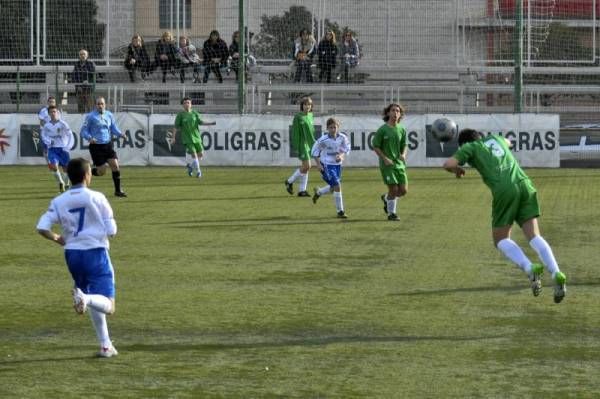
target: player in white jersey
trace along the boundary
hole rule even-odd
[[[48,106],[48,113],[50,120],[42,128],[41,135],[42,141],[47,149],[47,158],[48,168],[55,177],[59,185],[59,191],[63,193],[68,185],[68,180],[65,169],[70,159],[69,152],[74,143],[73,134],[68,124],[64,121],[60,119],[60,114],[56,106]]]
[[[334,118],[327,119],[327,128],[328,134],[321,136],[314,144],[311,151],[311,156],[315,159],[317,167],[320,171],[323,179],[328,185],[320,188],[314,188],[313,202],[315,205],[320,197],[332,191],[338,217],[343,219],[347,218],[344,209],[341,187],[342,163],[345,159],[345,155],[350,152],[350,146],[349,141],[346,135],[339,132],[340,122]]]
[[[92,176],[90,162],[79,157],[68,162],[67,171],[73,186],[70,190],[56,197],[52,200],[48,209],[40,219],[37,225],[37,231],[44,237],[64,247],[66,263],[74,281],[73,298],[75,311],[81,315],[89,308],[91,319],[100,343],[99,357],[111,357],[118,354],[109,337],[106,315],[115,313],[115,295],[114,272],[109,255],[109,237],[113,237],[118,232],[112,209],[106,197],[101,193],[88,189]],[[62,229],[62,234],[54,233],[51,227],[59,223]]]
[[[47,106],[42,108],[39,112],[38,115],[39,122],[40,124],[40,128],[44,128],[43,127],[46,123],[50,121],[50,117],[48,112],[48,108],[51,106],[55,106],[56,108],[56,100],[54,96],[49,96],[47,100]],[[43,142],[42,143],[42,148],[43,154],[47,162],[47,148]],[[59,120],[60,118],[60,111],[59,113]]]

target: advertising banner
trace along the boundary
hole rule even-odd
[[[436,118],[447,117],[456,122],[459,130],[468,126],[485,134],[501,134],[512,142],[515,155],[524,167],[560,167],[559,128],[559,115],[531,114],[456,114],[450,115],[428,114],[423,115],[408,115],[402,122],[407,132],[408,157],[407,161],[408,167],[441,166],[458,148],[457,137],[447,143],[441,143],[434,139],[431,133],[431,125]],[[290,166],[299,164],[290,146],[292,115],[202,115],[205,122],[216,122],[216,126],[201,126],[200,131],[205,151],[202,164],[224,166]],[[125,134],[124,139],[114,139],[114,146],[122,165],[184,165],[186,161],[185,149],[181,142],[181,134],[174,134],[174,114],[155,114],[150,116],[134,113],[116,113],[115,117],[120,128]],[[44,164],[42,151],[39,122],[35,114],[0,115],[0,164]],[[347,135],[351,144],[351,152],[347,158],[346,166],[372,167],[378,165],[378,159],[372,150],[371,142],[376,130],[385,122],[378,116],[336,115],[341,124],[341,131]],[[79,132],[85,116],[63,114],[63,118],[70,126],[74,133],[75,143],[71,151],[71,157],[81,156],[89,158],[87,142],[82,142]],[[316,138],[326,131],[327,116],[314,118]]]

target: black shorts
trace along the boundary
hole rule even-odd
[[[105,144],[89,144],[89,151],[92,158],[93,164],[98,167],[106,164],[109,159],[118,159],[116,152],[114,151],[112,142]]]

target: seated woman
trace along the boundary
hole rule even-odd
[[[135,69],[139,70],[142,80],[145,80],[146,75],[150,72],[151,67],[149,57],[142,38],[139,34],[135,34],[132,38],[127,50],[127,54],[124,61],[124,67],[128,70],[130,81],[135,83]]]
[[[325,35],[318,45],[317,54],[318,52],[318,66],[320,70],[319,79],[321,82],[326,81],[326,83],[331,83],[332,70],[334,70],[336,65],[338,50],[335,34],[332,30],[327,30]]]
[[[343,35],[343,38],[340,45],[340,52],[342,60],[343,76],[344,82],[348,83],[349,79],[349,69],[357,66],[359,63],[360,54],[359,53],[359,47],[357,42],[350,31],[346,31]]]
[[[155,57],[155,63],[156,67],[160,67],[163,73],[162,82],[165,83],[166,81],[166,75],[168,71],[174,72],[174,70],[177,66],[177,49],[173,42],[173,38],[171,32],[167,31],[162,34],[162,35],[156,46]]]
[[[181,83],[185,83],[185,70],[187,67],[191,67],[193,71],[193,83],[199,83],[200,81],[199,75],[200,77],[201,64],[202,60],[198,54],[195,47],[190,42],[188,36],[180,36],[179,41],[178,55],[178,59],[180,71],[180,79]]]
[[[294,57],[296,61],[296,65],[295,82],[300,82],[303,74],[307,83],[312,83],[313,81],[310,68],[312,63],[312,58],[315,52],[315,44],[316,42],[311,33],[307,29],[302,29],[294,43]]]
[[[204,43],[203,48],[203,52],[205,69],[203,79],[203,83],[207,83],[210,72],[213,71],[219,83],[223,83],[223,80],[220,68],[225,66],[229,56],[228,48],[226,42],[220,38],[220,34],[217,30],[213,30],[210,34],[208,39]]]
[[[232,40],[229,49],[229,55],[231,58],[231,65],[230,63],[231,68],[234,72],[236,77],[236,81],[238,81],[239,66],[241,54],[240,53],[240,38],[239,31],[235,31],[232,36]],[[245,72],[246,80],[248,80],[248,66],[246,63],[245,68]],[[246,55],[248,52],[248,46],[246,42],[244,46]]]

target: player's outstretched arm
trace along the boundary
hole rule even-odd
[[[465,169],[460,166],[458,160],[455,158],[451,157],[446,160],[443,166],[444,169],[451,173],[454,173],[457,178],[460,178],[466,174],[466,173]]]

